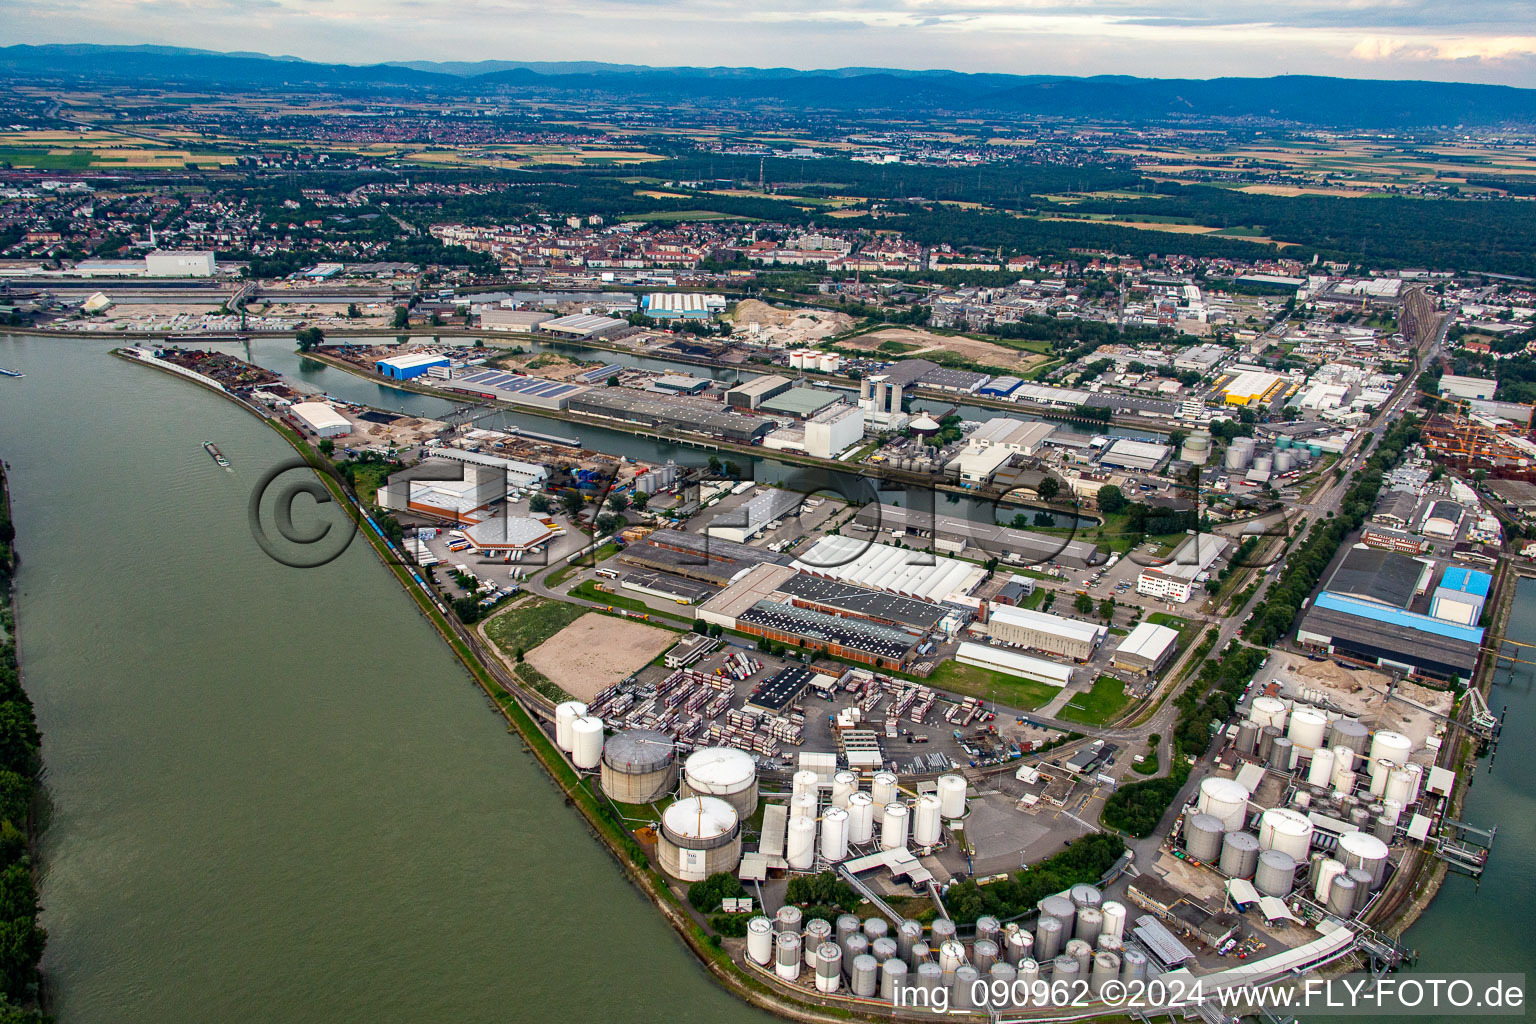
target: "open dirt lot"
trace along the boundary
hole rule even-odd
[[[776,308],[758,300],[748,299],[737,304],[729,315],[738,332],[752,330],[755,324],[758,338],[771,344],[777,340],[787,347],[802,344],[810,344],[850,329],[855,321],[845,313],[821,310],[791,310]]]
[[[589,700],[604,688],[618,682],[647,665],[676,641],[676,634],[668,630],[592,612],[574,621],[525,656],[527,662],[576,699]]]
[[[918,329],[893,327],[839,342],[840,346],[868,351],[876,351],[881,343],[890,341],[917,347],[900,354],[915,358],[934,351],[948,351],[980,363],[1019,372],[1027,371],[1048,360],[1046,356],[964,336],[945,336]]]

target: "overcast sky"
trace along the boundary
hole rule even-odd
[[[1125,74],[1155,77],[1257,76],[1289,73],[1493,82],[1536,87],[1536,0],[911,0],[351,0],[0,0],[0,40],[7,42],[165,43],[219,50],[246,50],[350,63],[421,59],[595,60],[656,65],[937,68],[1030,74]]]

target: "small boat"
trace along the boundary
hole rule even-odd
[[[213,442],[209,441],[205,441],[203,446],[208,453],[220,467],[229,468],[231,464],[229,460]]]
[[[16,378],[24,377],[23,373],[19,371],[7,368],[0,367],[0,376]]]

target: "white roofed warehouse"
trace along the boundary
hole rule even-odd
[[[955,657],[957,662],[1007,674],[1057,687],[1064,687],[1071,683],[1072,670],[1070,666],[978,643],[963,642],[958,645]]]
[[[1142,621],[1120,643],[1113,656],[1112,663],[1116,669],[1153,674],[1166,665],[1176,649],[1179,632],[1169,627]]]
[[[304,402],[289,406],[285,411],[285,417],[292,425],[317,438],[337,438],[351,433],[351,423],[330,405],[322,402]]]
[[[1051,614],[1005,605],[993,605],[982,628],[995,640],[1005,644],[1043,651],[1080,661],[1088,660],[1107,633],[1107,627]]]

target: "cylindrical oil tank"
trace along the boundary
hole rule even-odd
[[[1317,902],[1326,906],[1332,886],[1339,877],[1345,874],[1346,868],[1340,861],[1330,858],[1325,858],[1321,862],[1314,885],[1314,892]]]
[[[879,980],[879,962],[873,955],[862,954],[854,958],[850,976],[850,989],[853,995],[864,998],[873,998],[877,992]]]
[[[1309,791],[1299,789],[1292,795],[1291,806],[1301,812],[1305,812],[1311,807],[1312,799],[1312,795]]]
[[[1272,726],[1278,729],[1284,729],[1287,717],[1287,710],[1285,704],[1277,698],[1266,696],[1258,696],[1253,701],[1250,715],[1250,719],[1262,728],[1266,726]]]
[[[1239,724],[1236,744],[1238,752],[1245,756],[1252,756],[1256,750],[1259,732],[1258,724],[1250,720],[1245,720]]]
[[[802,929],[802,922],[803,914],[800,908],[791,904],[786,904],[775,913],[775,928],[776,932],[792,931],[799,935]]]
[[[1356,900],[1354,910],[1357,914],[1364,910],[1372,895],[1371,873],[1363,868],[1351,868],[1346,872],[1347,876],[1354,880],[1356,886],[1355,893]]]
[[[1363,830],[1368,826],[1371,816],[1367,806],[1358,803],[1348,811],[1347,819],[1356,829]]]
[[[1253,467],[1256,471],[1266,474],[1273,472],[1273,457],[1269,455],[1255,457]]]
[[[821,820],[820,851],[823,859],[834,864],[846,859],[848,850],[848,812],[842,808],[833,806],[828,808]]]
[[[1021,928],[1017,928],[1007,933],[1006,941],[1007,959],[1016,966],[1026,958],[1032,958],[1034,947],[1034,934]]]
[[[1413,748],[1412,742],[1406,735],[1390,730],[1379,730],[1371,737],[1370,752],[1371,760],[1385,759],[1399,765],[1407,763]]]
[[[1256,870],[1260,852],[1259,839],[1250,832],[1227,832],[1223,838],[1219,866],[1222,873],[1229,877],[1251,880]]]
[[[1255,874],[1254,885],[1261,894],[1283,898],[1289,897],[1293,889],[1296,861],[1289,854],[1277,849],[1268,849],[1260,854]]]
[[[907,844],[907,833],[909,813],[905,804],[893,803],[886,806],[881,831],[881,848],[887,850],[904,848]]]
[[[1310,708],[1297,708],[1291,713],[1286,735],[1296,746],[1312,750],[1322,747],[1328,730],[1328,720],[1325,715]]]
[[[863,920],[861,929],[865,936],[872,943],[888,936],[890,929],[889,923],[883,917],[876,917]]]
[[[758,806],[758,791],[756,765],[751,755],[743,750],[727,747],[710,747],[700,749],[688,757],[684,763],[680,792],[681,796],[712,796],[726,801],[734,807],[742,821],[751,818]]]
[[[1288,772],[1294,767],[1296,756],[1294,744],[1288,737],[1280,736],[1274,739],[1267,763],[1277,771]]]
[[[938,948],[938,964],[943,974],[946,984],[952,984],[956,970],[966,961],[963,945],[957,940],[951,939],[942,942]]]
[[[1076,959],[1068,955],[1059,955],[1052,962],[1053,979],[1051,989],[1051,997],[1053,1001],[1063,997],[1068,1000],[1075,998],[1076,983],[1081,974],[1080,965]],[[1064,983],[1058,986],[1057,982]]]
[[[773,923],[767,917],[757,916],[749,921],[747,931],[747,954],[750,959],[761,966],[768,966],[773,961]]]
[[[908,965],[901,959],[888,959],[881,966],[880,997],[887,1002],[896,1003],[898,991],[903,991],[908,985],[907,979],[909,971]]]
[[[1354,770],[1360,755],[1350,747],[1337,744],[1329,748],[1334,755],[1333,782],[1335,788],[1337,788],[1337,780],[1341,772]]]
[[[945,917],[935,918],[931,926],[931,938],[930,945],[938,951],[945,943],[957,940],[957,929],[953,920]]]
[[[1378,888],[1385,876],[1388,862],[1388,848],[1386,844],[1369,833],[1355,832],[1342,836],[1339,841],[1339,851],[1347,868],[1359,868],[1371,874],[1371,890]]]
[[[570,724],[572,744],[572,763],[578,768],[584,770],[593,770],[599,768],[603,746],[604,725],[600,718],[588,714],[574,719]]]
[[[1340,771],[1336,770],[1334,774],[1334,793],[1341,798],[1341,812],[1343,809],[1342,802],[1351,797],[1358,782],[1357,772],[1350,770]]]
[[[1219,855],[1226,827],[1221,819],[1211,814],[1200,813],[1187,817],[1183,833],[1185,851],[1194,859],[1203,863],[1213,863]]]
[[[1313,825],[1309,817],[1291,808],[1278,807],[1265,810],[1260,821],[1259,844],[1262,850],[1279,850],[1290,855],[1295,862],[1306,861],[1310,853]]]
[[[1089,970],[1093,953],[1093,947],[1086,941],[1079,939],[1073,939],[1066,944],[1064,954],[1077,962],[1080,973],[1086,978]]]
[[[1068,896],[1072,901],[1075,908],[1080,909],[1086,907],[1098,907],[1102,905],[1103,899],[1101,891],[1093,885],[1086,883],[1079,883],[1072,886],[1068,891]]]
[[[849,838],[850,843],[858,845],[868,844],[872,840],[874,820],[873,811],[873,798],[869,793],[856,792],[850,796],[847,809]]]
[[[813,818],[802,816],[790,817],[787,824],[787,837],[786,860],[790,869],[798,871],[806,871],[813,867],[815,856],[816,823]]]
[[[1422,790],[1425,773],[1424,766],[1416,763],[1409,763],[1405,768],[1412,780],[1408,799],[1403,803],[1411,804],[1417,800]]]
[[[846,950],[849,938],[856,933],[860,932],[862,923],[856,915],[850,914],[843,914],[836,917],[834,941]]]
[[[1103,913],[1098,907],[1089,906],[1080,908],[1077,912],[1074,930],[1074,938],[1079,939],[1091,945],[1095,944],[1103,929]]]
[[[814,967],[816,951],[824,942],[834,941],[833,926],[823,918],[815,918],[807,922],[802,937],[806,963],[808,967]]]
[[[832,805],[846,809],[850,797],[858,788],[858,777],[852,771],[839,771],[833,776]]]
[[[816,952],[815,984],[818,992],[825,993],[835,993],[841,985],[843,951],[837,944],[828,942],[820,945]]]
[[[1271,757],[1275,740],[1282,736],[1279,727],[1266,725],[1261,728],[1256,753],[1257,760],[1267,763]]]
[[[913,844],[919,847],[931,847],[938,843],[942,835],[941,801],[937,794],[925,793],[918,798],[913,816]]]
[[[571,723],[578,718],[586,716],[588,707],[585,703],[573,700],[560,703],[555,710],[556,734],[557,746],[562,750],[568,753],[573,750],[573,741],[571,731]]]
[[[1053,960],[1060,952],[1063,940],[1064,927],[1061,921],[1053,917],[1047,917],[1042,915],[1037,922],[1035,931],[1034,958],[1041,962]]]
[[[1092,960],[1089,987],[1092,994],[1096,997],[1100,996],[1106,983],[1117,980],[1120,968],[1120,957],[1113,952],[1105,951],[1095,953]]]
[[[1038,907],[1041,918],[1054,918],[1060,922],[1063,928],[1063,943],[1070,937],[1075,922],[1076,906],[1067,895],[1055,894],[1039,900]]]
[[[983,915],[976,920],[975,927],[975,937],[977,941],[988,940],[996,943],[1001,941],[1000,937],[1002,926],[996,917],[989,915]]]
[[[937,963],[929,961],[918,964],[916,971],[918,985],[930,994],[930,1000],[933,993],[937,993],[943,986],[944,982],[943,975]]]
[[[1230,472],[1240,471],[1246,469],[1251,458],[1251,450],[1234,447],[1228,447],[1224,459],[1225,469]]]
[[[818,791],[819,777],[817,773],[810,770],[799,770],[794,773],[791,780],[792,788],[791,793],[792,797],[799,797],[808,795],[815,798]]]
[[[966,810],[967,783],[961,775],[947,774],[939,777],[937,781],[937,794],[941,802],[941,812],[944,818],[953,819],[963,817]]]
[[[973,965],[963,964],[956,970],[952,982],[952,991],[951,1006],[956,1009],[965,1010],[973,1008],[975,1004],[973,998],[975,983],[980,979],[980,973]]]
[[[1415,776],[1403,767],[1393,768],[1389,774],[1384,793],[1384,797],[1405,804],[1410,802]]]
[[[1357,755],[1365,755],[1369,744],[1369,730],[1359,721],[1352,719],[1340,719],[1332,723],[1329,737],[1330,745],[1334,747],[1345,747]]]
[[[1347,920],[1353,916],[1357,884],[1355,880],[1346,874],[1333,878],[1326,901],[1320,895],[1319,899],[1330,913],[1337,915]]]
[[[905,959],[909,957],[913,945],[923,940],[923,927],[918,921],[911,919],[905,919],[896,927],[896,938],[901,957]]]
[[[893,958],[899,957],[899,950],[896,940],[888,935],[874,940],[870,944],[870,955],[874,956],[881,963]]]
[[[1121,939],[1115,936],[1101,932],[1095,943],[1096,949],[1118,953],[1122,951],[1123,947],[1123,943]]]
[[[1314,751],[1310,764],[1307,776],[1308,784],[1315,787],[1326,788],[1332,784],[1334,767],[1336,760],[1334,752],[1327,748],[1320,748]]]
[[[870,943],[860,930],[849,936],[844,947],[844,954],[843,967],[845,975],[851,974],[853,960],[859,956],[870,954]]]
[[[1110,935],[1118,939],[1123,939],[1128,912],[1127,907],[1122,902],[1112,900],[1103,902],[1101,909],[1103,916],[1103,929],[1102,934]]]
[[[600,779],[603,792],[616,802],[631,804],[647,804],[670,794],[676,786],[677,772],[673,738],[669,735],[655,730],[634,729],[621,732],[608,739],[603,746]]]
[[[876,820],[883,820],[884,809],[887,805],[898,802],[897,776],[893,773],[887,772],[878,772],[873,776],[871,792]]]
[[[926,941],[920,941],[913,944],[910,954],[906,959],[914,971],[919,964],[933,959],[933,950]]]
[[[742,845],[739,819],[734,808],[723,800],[711,797],[694,797],[675,802],[663,812],[657,846],[659,864],[666,873],[681,881],[701,881],[718,872],[735,872],[740,860]]]
[[[1129,984],[1146,978],[1147,972],[1147,959],[1146,954],[1136,948],[1128,948],[1121,955],[1121,967],[1120,980],[1124,983]]]
[[[1241,829],[1246,820],[1248,792],[1243,786],[1232,779],[1216,777],[1208,777],[1201,782],[1197,799],[1197,809],[1202,813],[1211,815],[1219,819],[1227,831]]]
[[[988,972],[993,964],[999,961],[999,949],[997,943],[989,939],[979,939],[973,943],[971,959],[978,972]]]
[[[999,961],[990,968],[987,978],[989,986],[996,985],[1010,994],[1003,1003],[1009,1006],[1013,1005],[1012,997],[1014,984],[1018,979],[1018,967],[1004,961]]]
[[[818,801],[815,793],[797,793],[790,796],[788,815],[792,817],[799,816],[817,818]]]
[[[775,942],[775,972],[779,978],[792,982],[798,978],[801,968],[801,949],[802,941],[800,935],[796,932],[781,931],[777,936]]]
[[[1018,981],[1023,991],[1026,995],[1026,1006],[1032,998],[1032,990],[1035,983],[1040,979],[1041,969],[1041,962],[1032,957],[1027,957],[1017,965],[1018,973]]]

